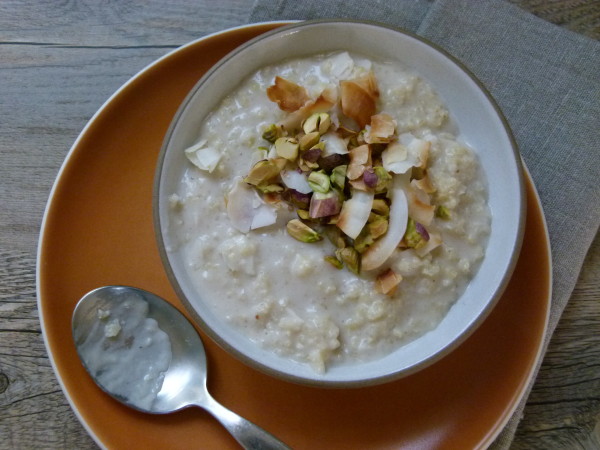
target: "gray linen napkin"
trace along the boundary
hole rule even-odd
[[[541,198],[548,225],[553,257],[553,295],[548,333],[545,340],[544,350],[571,295],[586,254],[597,232],[600,222],[600,52],[600,43],[546,22],[504,1],[486,0],[475,2],[468,0],[398,0],[394,2],[374,0],[334,0],[326,2],[319,0],[256,0],[250,16],[250,22],[289,19],[345,18],[372,20],[408,29],[438,44],[465,63],[488,88],[508,119]],[[494,444],[494,448],[507,448],[512,440],[526,401],[527,394],[508,424]]]

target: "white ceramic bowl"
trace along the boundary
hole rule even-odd
[[[294,24],[264,34],[235,50],[217,64],[197,83],[179,109],[166,136],[157,170],[154,204],[157,237],[164,264],[174,288],[204,331],[225,349],[249,365],[278,377],[300,383],[332,387],[364,386],[391,380],[407,375],[427,366],[452,350],[480,324],[498,300],[510,278],[518,257],[524,225],[525,198],[520,157],[510,130],[497,105],[483,86],[460,62],[434,45],[410,33],[377,24],[347,21],[313,21]],[[231,329],[208,308],[187,275],[181,255],[176,251],[167,251],[175,241],[168,231],[169,211],[168,198],[174,192],[188,163],[183,150],[196,142],[201,122],[242,80],[262,67],[278,63],[287,58],[313,55],[338,50],[346,50],[380,60],[397,60],[425,78],[441,96],[459,130],[458,138],[476,150],[488,182],[488,203],[492,214],[491,231],[485,257],[479,270],[465,291],[436,329],[380,359],[355,365],[329,368],[325,374],[316,373],[307,365],[300,365],[262,349]]]

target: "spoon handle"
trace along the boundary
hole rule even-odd
[[[230,433],[243,448],[247,450],[292,450],[288,446],[260,427],[223,406],[209,395],[208,395],[202,403],[198,405],[207,411],[217,419]]]

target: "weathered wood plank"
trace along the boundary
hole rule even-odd
[[[130,47],[180,45],[206,34],[246,23],[253,0],[229,0],[216,2],[211,0],[169,0],[138,0],[131,2],[112,0],[99,2],[95,0],[41,1],[3,0],[0,4],[0,42],[22,42],[39,43],[44,45],[59,44],[94,47],[103,46]]]

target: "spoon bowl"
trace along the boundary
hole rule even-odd
[[[149,292],[136,288],[125,286],[106,286],[94,290],[84,295],[75,307],[72,320],[72,332],[78,354],[85,368],[99,387],[118,401],[142,412],[157,414],[171,413],[192,406],[203,408],[216,418],[245,449],[289,449],[286,445],[261,428],[219,404],[210,394],[207,389],[207,370],[206,355],[201,339],[192,325],[178,310],[165,300]],[[86,362],[82,349],[87,340],[94,337],[92,331],[99,320],[99,311],[111,311],[129,297],[140,298],[147,303],[147,317],[156,321],[160,329],[169,337],[171,350],[171,359],[163,380],[162,386],[149,406],[143,406],[114,391],[107,383],[103,383]]]

